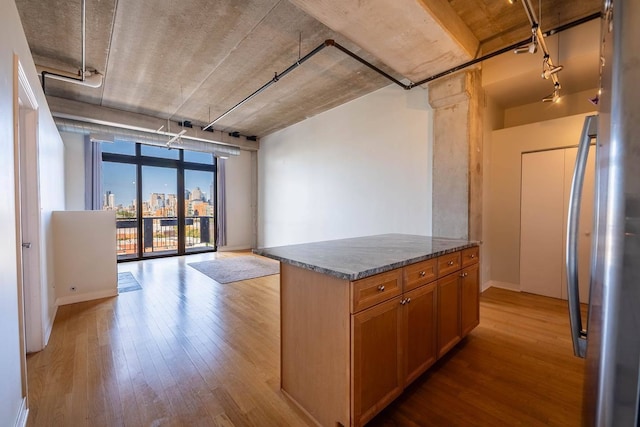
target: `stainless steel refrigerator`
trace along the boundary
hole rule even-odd
[[[613,0],[604,2],[602,25],[602,55],[601,88],[598,105],[598,115],[586,119],[578,154],[570,204],[567,246],[567,268],[571,325],[575,354],[586,359],[586,374],[584,392],[583,424],[598,426],[639,426],[640,364],[640,0]],[[595,209],[591,264],[590,302],[586,323],[580,316],[577,276],[577,223],[582,176],[590,142],[596,134],[597,129]]]

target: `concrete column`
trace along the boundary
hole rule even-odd
[[[479,70],[470,70],[456,73],[430,83],[428,87],[429,101],[434,111],[433,172],[433,236],[482,240],[482,122],[481,111],[482,90]]]

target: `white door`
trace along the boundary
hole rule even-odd
[[[564,183],[564,149],[522,154],[521,203],[521,239],[520,262],[520,287],[522,291],[561,299],[562,249]]]
[[[522,291],[536,294],[567,299],[565,258],[568,204],[577,148],[567,148],[522,154],[521,206],[520,287]],[[593,206],[595,163],[595,147],[591,146],[585,176],[580,214],[578,258],[579,266],[580,300],[584,303],[588,303],[591,236],[593,213]]]

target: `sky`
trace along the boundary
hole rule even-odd
[[[109,190],[115,195],[115,204],[129,206],[135,198],[136,188],[136,165],[110,162],[103,162],[102,166],[103,174],[103,195]],[[169,168],[142,166],[142,201],[148,201],[151,193],[177,194],[177,170]],[[213,179],[213,172],[185,170],[185,189],[192,190],[199,187],[208,200],[210,196],[210,186]],[[167,158],[178,158],[178,150],[167,150],[163,148],[142,145],[142,155],[152,155]],[[116,142],[115,144],[103,144],[103,152],[126,154],[133,154],[133,144]],[[204,161],[207,155],[205,153],[185,152],[185,160]]]

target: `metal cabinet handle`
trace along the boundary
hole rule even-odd
[[[420,271],[419,274],[420,277],[425,277],[426,273],[425,271]]]
[[[460,273],[460,277],[464,277],[463,278],[468,276],[468,272],[462,272],[464,273]]]
[[[454,261],[452,260],[447,263],[449,266],[453,266],[454,265]]]
[[[377,288],[377,289],[379,292],[383,292],[385,290],[385,286],[383,285],[379,285]]]
[[[405,305],[407,301],[406,299],[402,299],[400,302],[401,305]]]
[[[471,254],[470,257],[472,259],[474,259],[476,255],[475,254]]]
[[[407,298],[406,301],[406,303],[410,303],[411,302],[411,298]]]

